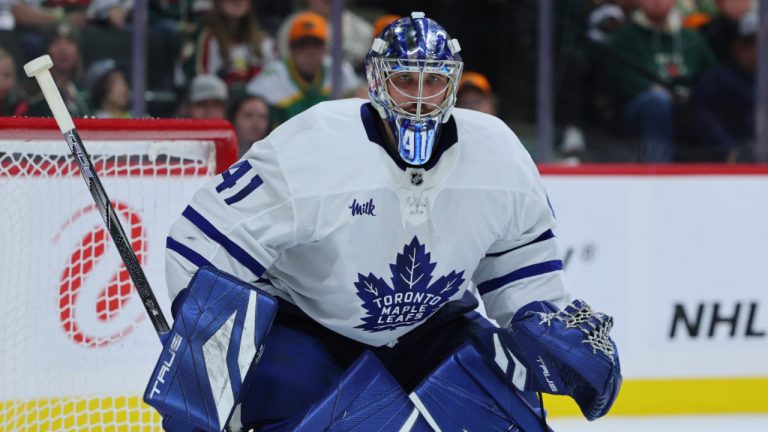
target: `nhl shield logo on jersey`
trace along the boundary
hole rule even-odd
[[[436,263],[430,261],[430,254],[415,236],[410,243],[405,245],[402,253],[398,253],[394,264],[390,264],[391,276],[391,286],[382,278],[370,273],[366,276],[358,273],[358,281],[354,283],[368,315],[362,318],[364,323],[356,327],[371,332],[377,332],[415,324],[426,319],[451,297],[465,281],[463,277],[464,271],[453,271],[430,284]]]
[[[423,173],[419,171],[413,171],[415,172],[411,172],[411,184],[415,186],[419,186],[424,183],[423,182]]]

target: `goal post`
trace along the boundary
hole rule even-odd
[[[0,299],[0,404],[0,430],[160,430],[157,415],[140,398],[161,348],[156,335],[79,172],[70,151],[53,119],[21,118],[0,118]],[[76,119],[75,124],[134,250],[167,317],[170,309],[164,277],[164,247],[170,224],[177,219],[197,188],[237,160],[237,139],[228,121],[202,120],[128,120]]]

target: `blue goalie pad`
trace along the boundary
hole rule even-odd
[[[177,432],[200,432],[201,430],[194,425],[175,417],[169,416],[163,417],[161,425],[164,431]]]
[[[505,431],[528,432],[551,432],[538,413],[509,382],[498,369],[482,356],[474,343],[467,343],[449,357],[428,377],[420,384],[410,396],[411,399],[433,429],[447,431]]]
[[[204,267],[199,269],[190,282],[187,295],[180,307],[144,394],[144,401],[155,408],[164,418],[164,428],[173,432],[191,430],[195,427],[207,431],[221,431],[226,425],[239,398],[245,380],[260,358],[265,338],[275,316],[277,304],[273,297],[234,277],[210,267]]]
[[[340,379],[338,385],[333,388],[318,402],[311,407],[303,418],[295,422],[284,430],[302,432],[326,431],[343,432],[351,431],[364,432],[406,431],[415,432],[431,432],[431,428],[420,416],[402,388],[383,366],[375,355],[366,351],[347,369]]]

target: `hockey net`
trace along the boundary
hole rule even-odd
[[[0,351],[0,431],[46,431],[99,430],[132,431],[159,430],[159,416],[140,399],[161,348],[159,340],[146,314],[67,146],[52,119],[1,118],[0,123]],[[159,120],[106,120],[84,119],[75,123],[123,226],[169,321],[169,306],[163,268],[165,240],[170,224],[176,220],[196,189],[209,178],[233,163],[237,156],[237,143],[230,125],[223,121]]]

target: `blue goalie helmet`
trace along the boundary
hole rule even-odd
[[[400,157],[410,165],[424,165],[431,157],[436,138],[441,127],[449,119],[456,101],[457,89],[463,65],[458,40],[450,38],[445,29],[433,20],[426,18],[422,12],[413,12],[410,17],[401,18],[388,25],[374,41],[365,61],[370,100],[381,116],[388,124],[395,137]]]

